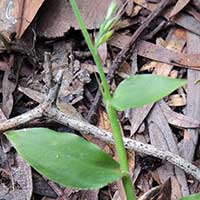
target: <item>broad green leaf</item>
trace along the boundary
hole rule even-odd
[[[188,197],[184,197],[180,200],[200,200],[200,194],[193,194],[195,195],[186,196]]]
[[[119,164],[97,146],[87,141],[76,135],[68,133],[59,133],[49,129],[45,128],[29,128],[31,129],[26,129],[11,131],[6,132],[6,136],[12,143],[21,156],[35,169],[43,175],[54,181],[63,185],[69,187],[84,189],[93,189],[100,188],[112,182],[117,180],[123,176],[120,171]]]
[[[136,75],[128,78],[121,82],[120,84],[115,91],[113,97],[111,101],[112,106],[117,110],[122,111],[130,108],[134,108],[143,106],[157,101],[161,99],[175,90],[182,86],[186,84],[186,80],[180,79],[176,79],[163,76],[153,75],[147,74],[149,75]]]

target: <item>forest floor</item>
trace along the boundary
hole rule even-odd
[[[79,200],[83,199],[92,200],[124,200],[123,189],[119,181],[98,190],[82,190],[66,188],[44,177],[34,170],[19,156],[3,134],[6,130],[33,127],[46,127],[61,132],[72,132],[80,135],[89,141],[96,144],[116,159],[116,152],[114,147],[104,135],[105,131],[111,133],[111,126],[104,106],[99,88],[98,72],[68,1],[64,0],[34,0],[21,0],[17,1],[7,0],[1,0],[0,7],[0,118],[0,178],[0,199],[11,200]],[[173,200],[196,193],[200,192],[200,172],[192,170],[191,166],[200,166],[200,152],[198,135],[200,122],[200,2],[196,0],[116,0],[122,10],[122,15],[116,31],[111,39],[99,47],[99,54],[104,65],[104,70],[108,77],[111,89],[114,90],[120,82],[131,75],[140,74],[151,74],[187,79],[187,85],[177,90],[157,103],[118,113],[125,139],[134,141],[127,149],[132,180],[135,187],[136,193],[140,200]],[[80,10],[92,38],[94,41],[99,28],[105,16],[110,0],[77,0]],[[50,109],[44,112],[44,102],[50,81],[48,77],[50,72],[55,79],[61,69],[64,73],[55,104],[58,113],[56,114]],[[176,159],[176,155],[180,155],[184,160]],[[61,119],[61,115],[65,116],[65,120]],[[143,142],[142,148],[139,142]],[[147,148],[145,144],[151,144]],[[171,152],[170,157],[167,152]],[[72,117],[74,122],[70,121]]]

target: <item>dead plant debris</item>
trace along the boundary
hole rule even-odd
[[[119,113],[120,118],[127,148],[131,149],[129,153],[130,168],[135,186],[137,195],[140,200],[149,199],[166,200],[170,199],[175,200],[193,193],[200,192],[200,177],[198,169],[192,163],[199,167],[200,160],[198,155],[200,152],[198,135],[200,123],[200,6],[199,0],[125,0],[117,0],[118,5],[124,8],[122,18],[113,37],[99,49],[99,53],[105,66],[104,70],[107,75],[112,90],[125,78],[135,74],[151,73],[176,78],[184,78],[188,80],[187,86],[178,90],[157,103]],[[0,0],[0,78],[1,106],[0,111],[1,123],[0,127],[1,133],[11,128],[43,126],[62,131],[72,131],[80,134],[88,140],[98,145],[117,160],[116,153],[112,143],[110,123],[101,100],[97,70],[90,53],[82,36],[68,0],[17,0]],[[119,199],[124,200],[123,191],[120,182],[95,191],[84,191],[66,188],[62,187],[40,175],[29,167],[17,154],[2,134],[0,134],[0,199],[11,200],[26,200],[33,199],[38,200],[63,199],[67,200],[84,199],[93,200],[104,199],[108,200]],[[111,0],[77,0],[83,17],[90,32],[91,39],[95,40],[100,25],[103,20]],[[48,98],[55,100],[54,104],[45,104],[44,102],[52,84],[58,82],[59,90],[58,95]],[[172,153],[161,156],[164,151]],[[159,158],[159,166],[157,160],[151,156]],[[147,145],[146,149],[141,146]],[[179,155],[184,159],[175,156]]]

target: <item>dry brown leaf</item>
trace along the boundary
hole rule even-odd
[[[58,195],[56,193],[53,189],[43,177],[36,172],[34,170],[32,173],[33,185],[34,193],[42,196],[47,196],[53,198],[55,200]]]
[[[138,43],[138,55],[157,61],[177,66],[181,67],[194,69],[199,70],[200,70],[200,59],[199,61],[200,54],[189,54],[173,51],[159,45],[142,40]],[[130,40],[130,36],[124,35],[118,35],[120,34],[113,36],[112,40],[108,41],[109,44],[116,47],[121,48],[123,48]]]
[[[72,27],[79,30],[79,26],[72,11],[69,1],[63,0],[52,0],[50,1],[46,1],[40,12],[38,19],[38,30],[39,35],[49,37],[47,38],[56,37],[60,37],[62,36]],[[86,25],[88,29],[98,29],[103,20],[108,7],[111,2],[111,0],[77,0],[77,3],[80,9],[81,14]],[[121,0],[117,0],[118,4]]]
[[[159,105],[157,103],[152,110],[147,120],[148,120],[149,134],[150,134],[151,144],[155,145],[158,148],[164,150],[168,150],[176,154],[180,153],[178,152],[178,146],[172,132],[162,111]],[[174,178],[178,183],[177,188],[173,187],[172,190],[172,196],[177,196],[180,198],[181,196],[178,191],[182,190],[181,191],[183,195],[187,195],[189,194],[189,190],[187,184],[185,175],[183,171],[175,167],[175,168],[169,163],[165,163],[165,164],[157,169],[161,183],[163,183],[170,178]]]
[[[44,93],[39,92],[30,88],[26,87],[19,86],[18,89],[18,90],[30,98],[39,103],[41,103],[45,100],[46,96],[46,94]]]
[[[127,1],[127,4],[125,8],[126,13],[128,16],[132,16],[133,11],[135,6],[134,7],[134,2],[132,1]]]
[[[108,131],[112,132],[111,125],[111,124],[108,117],[107,113],[101,109],[99,109],[99,121],[98,125],[99,127]]]
[[[158,186],[151,188],[151,189],[138,198],[138,200],[147,200],[151,199],[156,196],[157,196],[158,193],[160,189],[160,186]]]
[[[137,5],[134,4],[134,1],[128,1],[128,2],[125,9],[126,10],[126,14],[131,17],[133,17],[137,15],[138,15],[138,14],[142,8],[141,6]]]
[[[175,28],[177,29],[172,29],[168,35],[165,41],[163,41],[163,46],[168,49],[171,50],[178,52],[182,52],[184,46],[186,42],[186,31],[180,28]],[[159,74],[157,75],[162,75],[169,76],[170,73],[173,67],[173,65],[166,64],[157,62],[154,62],[155,66],[152,68],[155,68],[154,73]]]
[[[195,70],[188,70],[187,75],[188,80],[187,91],[187,102],[186,111],[187,115],[194,118],[195,119],[199,120],[200,116],[200,109],[199,105],[200,99],[200,85],[196,83],[200,78],[200,72]],[[191,162],[193,161],[193,159],[198,142],[199,130],[197,129],[188,129],[188,134],[190,138],[191,139],[187,139],[188,137],[185,131],[184,135],[184,139],[181,147],[182,149],[182,154],[184,158]],[[195,34],[188,32],[187,35],[187,52],[190,53],[200,53],[200,37]]]
[[[65,188],[64,193],[63,191],[63,195],[56,199],[59,200],[72,200],[79,199],[94,200],[98,200],[98,196],[99,190],[81,190],[69,188]]]
[[[194,34],[200,35],[200,24],[198,20],[192,16],[186,13],[181,13],[183,12],[179,13],[179,15],[174,16],[173,19],[174,22],[184,28],[190,31],[191,32],[196,33]]]
[[[188,6],[187,8],[187,12],[200,22],[200,13],[193,7],[192,6]]]
[[[150,3],[145,0],[134,0],[134,4],[135,3],[139,5],[152,11],[154,11],[156,9],[157,5],[158,4],[152,3]]]
[[[200,9],[200,1],[198,0],[192,0],[192,4],[198,9]]]
[[[155,199],[160,200],[169,200],[171,197],[172,187],[170,179],[168,179],[161,187],[159,194],[159,196]]]
[[[13,105],[13,93],[17,87],[20,70],[23,60],[23,58],[18,56],[15,56],[11,55],[9,63],[11,68],[9,70],[5,71],[3,79],[2,88],[3,100],[2,105],[2,109],[6,117],[9,118],[10,115],[12,111]],[[10,78],[11,77],[13,78]]]
[[[108,55],[107,48],[107,43],[106,42],[102,44],[98,49],[99,54],[101,58],[103,64],[107,63],[106,62],[107,56]]]
[[[162,110],[162,111],[166,118],[169,124],[179,127],[184,128],[198,128],[200,125],[200,121],[193,118],[176,112],[172,110],[171,109],[164,101],[160,101],[159,104]]]
[[[179,15],[177,15],[171,20],[174,22],[178,25],[192,32],[198,34],[196,35],[200,35],[200,25],[199,21],[195,19],[195,18],[190,15],[186,13],[179,13]],[[134,0],[135,3],[143,7],[148,9],[148,10],[153,12],[156,8],[158,4],[152,3],[147,3],[146,0]],[[170,14],[170,10],[165,10],[164,17],[168,19]],[[199,4],[198,0],[195,0],[195,4],[196,2],[199,6]],[[193,0],[193,4],[194,2],[194,0]]]
[[[181,193],[182,193],[179,185],[180,185],[179,181],[174,177],[171,177],[171,191],[172,189],[171,194],[171,199],[173,200],[180,199],[181,195],[182,197]],[[185,196],[189,195],[189,193],[185,195],[183,194]],[[183,191],[183,188],[182,189]]]
[[[17,19],[18,21],[16,29],[17,37],[18,38],[20,38],[32,21],[35,16],[37,12],[41,6],[43,4],[44,0],[20,0],[16,1],[19,5],[19,9],[18,14],[19,12]]]
[[[6,184],[3,180],[0,183],[0,199],[13,200],[13,199],[18,200],[30,200],[32,195],[32,181],[31,170],[30,166],[20,157],[21,156],[15,155],[13,159],[15,159],[15,166],[11,166],[11,163],[10,166],[10,170],[8,174],[4,174],[4,178],[8,179]],[[8,183],[9,181],[10,183],[9,185]]]
[[[18,39],[19,38],[20,38],[27,28],[33,19],[44,1],[45,0],[17,0],[19,1],[13,0],[2,0],[0,3],[0,31],[6,38],[10,37],[12,33],[16,33]]]
[[[0,61],[0,70],[2,71],[6,71],[10,69],[10,66],[7,60],[5,59],[6,60]]]
[[[169,17],[171,18],[172,17],[178,14],[190,1],[191,0],[178,0],[178,1],[174,7],[173,8],[171,12]]]
[[[134,135],[141,125],[146,117],[149,113],[153,105],[154,104],[149,104],[151,105],[146,105],[140,108],[131,109],[129,116],[129,118],[131,125],[131,138]]]

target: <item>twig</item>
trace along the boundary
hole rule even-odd
[[[97,110],[101,101],[102,97],[100,89],[98,89],[93,102],[91,107],[88,113],[86,118],[88,122],[93,123],[92,120],[94,116],[95,115],[97,114]]]
[[[3,132],[9,129],[14,128],[18,126],[40,117],[44,115],[59,123],[72,128],[79,131],[83,134],[90,134],[95,137],[102,140],[110,143],[114,143],[111,133],[92,125],[85,121],[81,121],[80,119],[76,119],[72,117],[68,114],[66,114],[60,111],[55,107],[51,107],[48,103],[44,103],[30,111],[17,117],[10,119],[0,124],[0,132]],[[151,145],[142,143],[128,138],[123,138],[126,148],[128,149],[156,157],[169,162],[182,169],[189,174],[190,174],[200,181],[200,169],[189,162],[185,160],[179,156],[172,153],[168,151],[163,151],[158,149]]]
[[[53,80],[52,75],[52,71],[51,66],[52,68],[50,58],[50,54],[49,52],[45,52],[44,55],[44,62],[43,66],[45,73],[46,81],[45,79],[46,83],[48,89],[52,88],[52,83],[53,85],[52,80]]]
[[[179,156],[172,153],[168,151],[163,151],[158,149],[151,145],[142,143],[138,141],[137,141],[127,138],[123,138],[126,148],[132,150],[149,155],[159,158],[163,160],[166,160],[173,164],[182,169],[189,174],[193,175],[196,179],[200,180],[200,172],[199,168],[190,163]],[[84,121],[79,121],[75,119],[71,118],[67,115],[63,113],[56,108],[52,108],[46,112],[47,116],[53,119],[62,124],[70,127],[79,131],[84,134],[89,134],[89,133],[93,136],[107,142],[113,143],[114,142],[111,133],[96,127]]]
[[[166,25],[166,21],[162,20],[164,21],[161,21],[161,23],[159,23],[157,27],[153,28],[155,29],[153,30],[148,34],[143,37],[143,40],[149,40],[153,38],[158,32],[162,30],[162,28]]]
[[[50,105],[47,103],[43,103],[45,104],[41,104],[35,108],[23,114],[13,118],[5,121],[6,122],[1,122],[0,127],[0,132],[4,132],[5,131],[19,126],[29,122],[35,119],[39,118],[43,116],[43,111]]]

